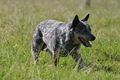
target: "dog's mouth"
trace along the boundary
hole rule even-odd
[[[93,46],[89,43],[90,42],[80,37],[79,38],[79,39],[81,42],[85,47],[91,47]]]

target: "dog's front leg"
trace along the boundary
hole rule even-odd
[[[73,59],[77,62],[78,68],[82,68],[86,67],[86,65],[83,60],[79,52],[80,51],[78,51],[74,52],[73,54],[71,54]]]

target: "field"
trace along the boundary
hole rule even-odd
[[[120,0],[91,0],[91,6],[89,7],[85,7],[84,2],[84,0],[0,0],[0,80],[120,80]],[[57,67],[55,69],[52,65],[52,61],[50,56],[49,53],[43,52],[40,53],[39,58],[39,64],[37,65],[34,64],[33,58],[31,54],[31,43],[33,34],[36,27],[41,21],[49,19],[52,19],[64,22],[71,22],[76,14],[79,16],[79,19],[83,19],[88,13],[90,13],[89,24],[91,25],[92,31],[96,37],[95,41],[91,43],[93,47],[91,48],[87,48],[83,46],[81,48],[81,54],[84,60],[87,65],[87,68],[79,70],[78,72],[76,68],[75,69],[76,64],[73,60],[71,56],[69,56],[65,58],[60,58],[60,61]]]

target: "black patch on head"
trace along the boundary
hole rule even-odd
[[[78,32],[78,33],[84,30],[87,30],[85,23],[84,25],[81,21],[76,25],[77,26],[73,28],[73,31]]]

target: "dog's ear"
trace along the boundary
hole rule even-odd
[[[76,15],[73,20],[72,25],[71,29],[72,28],[74,27],[80,22],[78,16]]]
[[[81,20],[83,21],[87,21],[89,17],[90,14],[89,14],[83,19]]]

